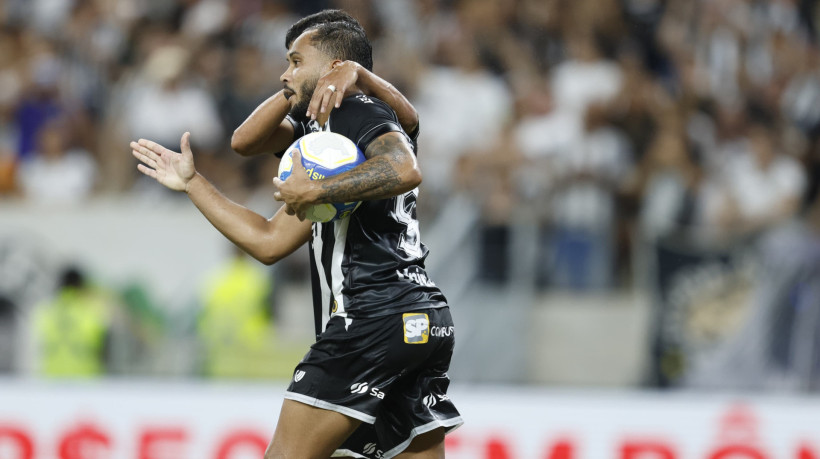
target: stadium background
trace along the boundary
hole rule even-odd
[[[344,7],[362,22],[374,45],[375,71],[405,93],[420,113],[421,231],[431,252],[427,268],[451,301],[459,342],[452,369],[453,395],[469,422],[448,441],[450,456],[470,458],[581,458],[820,457],[820,332],[820,95],[819,12],[814,0],[304,0],[0,0],[0,458],[256,457],[275,423],[282,390],[313,333],[304,252],[270,269],[241,258],[186,200],[138,176],[127,141],[144,136],[175,147],[183,130],[191,130],[198,168],[230,197],[265,215],[275,211],[269,158],[241,158],[230,150],[230,134],[258,103],[280,88],[285,30],[297,18],[325,7]]]

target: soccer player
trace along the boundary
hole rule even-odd
[[[187,132],[181,137],[181,154],[144,139],[131,143],[133,155],[142,162],[137,169],[171,189],[185,192],[207,219],[230,240],[263,263],[275,263],[305,243],[310,244],[314,308],[328,316],[317,340],[295,369],[266,458],[325,458],[330,456],[376,458],[444,458],[444,434],[463,423],[446,392],[449,384],[447,373],[454,345],[454,327],[445,298],[423,269],[428,250],[420,241],[416,211],[417,187],[421,180],[415,157],[416,136],[407,136],[395,112],[380,99],[363,94],[354,83],[346,89],[344,102],[332,109],[306,115],[320,78],[346,61],[354,61],[368,70],[372,52],[364,31],[341,21],[316,24],[296,34],[288,33],[288,69],[281,77],[289,112],[279,111],[267,121],[278,128],[267,146],[284,148],[297,138],[311,131],[329,130],[350,138],[365,154],[367,161],[348,172],[319,181],[308,180],[297,151],[291,176],[284,182],[274,178],[275,198],[286,204],[269,220],[227,199],[196,171]],[[316,203],[361,201],[362,205],[348,218],[328,223],[312,223],[303,219],[305,210]],[[323,91],[340,91],[330,84]]]

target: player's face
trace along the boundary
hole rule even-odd
[[[311,44],[311,38],[314,33],[309,31],[299,36],[292,44],[287,55],[289,65],[287,71],[279,78],[284,84],[285,90],[284,94],[291,107],[290,114],[298,119],[305,119],[305,114],[319,78],[329,69],[331,61],[327,56]]]

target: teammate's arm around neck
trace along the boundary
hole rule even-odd
[[[284,150],[294,141],[294,133],[293,126],[285,118],[291,107],[284,95],[284,91],[280,90],[257,107],[240,126],[235,129],[231,139],[231,148],[241,155],[250,156],[265,153],[276,153]]]
[[[419,120],[417,112],[414,107],[400,91],[387,81],[353,61],[343,61],[333,66],[330,71],[319,79],[306,114],[313,119],[319,118],[334,108],[339,108],[345,97],[351,94],[350,90],[353,86],[367,95],[375,97],[388,104],[396,114],[399,122],[403,129],[412,136],[418,127]],[[332,86],[333,90],[329,90]]]

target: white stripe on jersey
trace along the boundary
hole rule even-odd
[[[318,280],[321,291],[321,299],[323,321],[321,330],[324,331],[330,316],[326,315],[327,300],[330,296],[330,287],[328,286],[322,261],[323,241],[322,237],[313,237],[313,253],[318,273]],[[315,222],[313,228],[313,234],[321,235],[322,231],[322,223]]]
[[[330,269],[331,279],[331,287],[336,307],[336,311],[330,316],[340,316],[345,318],[346,327],[350,325],[351,321],[347,316],[347,312],[345,308],[343,290],[344,276],[342,270],[342,266],[346,244],[346,240],[350,219],[349,217],[334,222],[334,245],[333,249]]]

